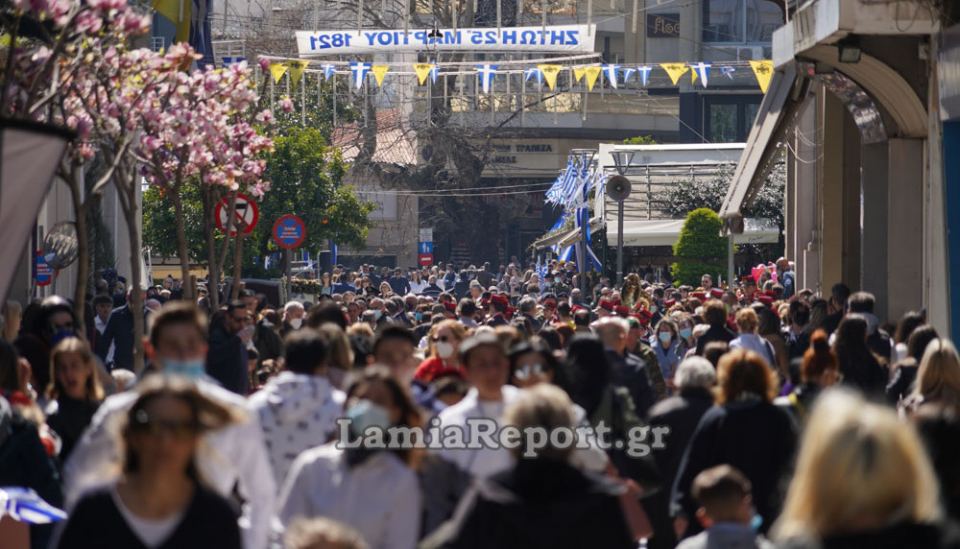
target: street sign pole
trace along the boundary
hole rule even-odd
[[[617,241],[617,284],[620,285],[623,281],[623,235],[624,229],[623,225],[624,221],[624,200],[618,200],[618,218]]]

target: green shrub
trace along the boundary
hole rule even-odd
[[[707,208],[699,208],[688,213],[679,237],[672,250],[677,260],[670,268],[675,284],[685,284],[697,287],[703,274],[715,275],[725,272],[726,266],[727,240],[719,234],[723,224],[717,213]]]

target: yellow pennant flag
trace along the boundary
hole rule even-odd
[[[772,78],[773,70],[773,62],[770,60],[750,60],[749,62],[754,73],[759,86],[762,92],[766,93]]]
[[[273,78],[275,83],[279,83],[288,69],[288,64],[281,62],[278,62],[269,64],[269,70]]]
[[[592,66],[585,67],[585,71],[588,90],[592,91],[601,72],[601,67],[597,65]]]
[[[679,78],[689,70],[688,64],[680,63],[663,63],[659,65],[667,72],[674,86],[678,84]]]
[[[413,65],[418,81],[418,85],[423,85],[426,81],[434,67],[434,65],[429,63],[418,63]]]
[[[550,90],[554,90],[556,85],[558,75],[562,65],[548,64],[540,64],[536,66],[542,74]]]
[[[698,78],[698,75],[696,70],[692,70],[691,73],[691,84],[695,84]]]
[[[292,88],[293,86],[294,90],[299,83],[302,75],[309,64],[309,61],[305,60],[297,60],[295,61],[288,61],[286,64],[289,70]]]
[[[389,70],[389,65],[373,65],[371,70],[374,75],[376,82],[378,86],[382,86],[383,81],[386,74]]]
[[[575,82],[579,83],[584,77],[586,72],[586,67],[575,67],[573,70],[573,74]]]

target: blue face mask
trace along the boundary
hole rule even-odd
[[[351,431],[358,436],[363,434],[370,427],[385,429],[391,426],[389,415],[386,409],[366,399],[362,399],[347,410],[345,415],[351,422]]]
[[[195,358],[197,359],[183,360],[166,359],[162,361],[164,368],[164,372],[169,375],[177,375],[196,380],[204,376],[205,372],[204,365],[204,358]]]
[[[659,332],[658,336],[660,341],[663,343],[667,344],[671,342],[672,338],[672,336],[671,332]]]
[[[420,312],[416,312],[414,316],[416,321],[419,322],[423,321],[422,320],[422,313]]]
[[[374,317],[375,321],[379,321],[382,315],[382,311],[378,309],[376,310],[374,310]]]
[[[758,514],[754,514],[751,520],[751,528],[755,531],[759,531],[763,523],[763,517]]]
[[[692,335],[692,329],[690,328],[681,328],[679,331],[680,336],[685,339],[689,339]]]

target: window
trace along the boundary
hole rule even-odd
[[[759,102],[763,96],[755,95],[723,95],[707,96],[703,97],[704,135],[708,141],[716,143],[745,142],[758,112]]]
[[[770,43],[773,31],[784,23],[784,16],[781,6],[772,0],[703,0],[703,21],[702,38],[703,42],[726,43]]]

